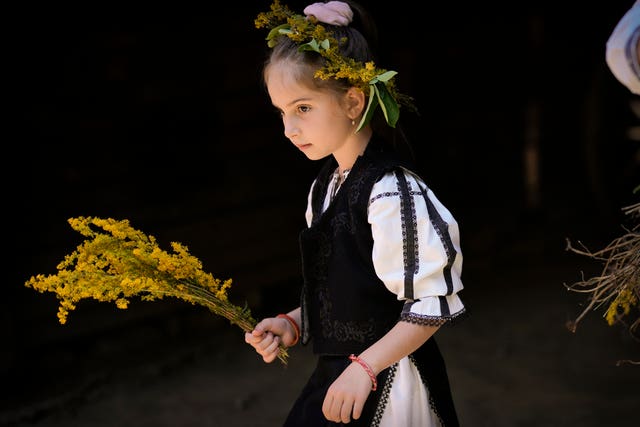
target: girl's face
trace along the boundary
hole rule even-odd
[[[317,160],[338,152],[348,150],[349,143],[354,134],[355,127],[335,92],[323,91],[306,86],[295,80],[287,67],[292,65],[285,62],[279,62],[270,64],[266,77],[266,86],[273,105],[277,108],[281,115],[284,127],[285,136],[311,160]]]

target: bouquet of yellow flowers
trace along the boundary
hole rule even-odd
[[[119,309],[127,309],[131,297],[138,296],[146,302],[169,297],[173,297],[208,308],[214,314],[222,316],[246,332],[252,331],[257,322],[252,316],[249,308],[236,306],[228,300],[227,291],[231,285],[231,279],[223,281],[203,271],[201,261],[190,254],[188,248],[177,242],[171,242],[173,253],[169,253],[159,248],[155,238],[131,227],[128,220],[118,220],[93,217],[76,217],[68,220],[72,228],[87,238],[57,266],[58,273],[54,275],[35,275],[24,284],[40,292],[54,292],[59,300],[58,318],[60,323],[65,324],[70,311],[74,310],[80,300],[90,298],[100,301],[114,302]],[[288,355],[285,347],[280,347],[279,359],[286,364]]]

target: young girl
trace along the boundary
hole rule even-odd
[[[304,282],[299,306],[288,313],[261,320],[244,339],[269,363],[276,359],[280,346],[311,343],[318,358],[316,368],[292,408],[284,425],[309,427],[349,423],[354,426],[457,426],[458,422],[443,360],[433,336],[440,327],[466,311],[460,299],[462,259],[457,222],[404,158],[398,124],[399,104],[410,105],[394,86],[395,72],[377,68],[369,45],[363,34],[365,28],[374,28],[362,9],[350,0],[315,3],[304,9],[304,15],[295,14],[275,0],[270,12],[257,15],[256,28],[269,27],[268,45],[272,48],[264,69],[264,80],[272,103],[281,114],[285,136],[311,160],[326,159],[310,189],[306,217],[308,227],[300,235]]]

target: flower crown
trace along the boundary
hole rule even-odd
[[[257,29],[266,27],[270,30],[266,38],[269,48],[276,46],[278,36],[286,36],[299,45],[298,51],[314,51],[320,54],[326,61],[325,65],[316,71],[314,77],[326,80],[331,78],[338,79],[346,79],[352,85],[369,94],[369,98],[367,106],[356,132],[369,123],[373,116],[375,110],[379,104],[388,125],[394,128],[399,117],[399,102],[412,107],[410,98],[399,93],[395,87],[393,79],[398,72],[377,68],[373,61],[363,63],[352,58],[341,56],[339,46],[347,40],[337,40],[322,24],[314,15],[306,16],[294,13],[285,5],[281,5],[279,0],[274,0],[270,7],[270,12],[259,13],[254,22]]]

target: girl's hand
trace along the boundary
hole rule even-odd
[[[352,417],[355,421],[360,418],[365,402],[371,391],[372,385],[370,377],[363,368],[356,363],[351,363],[333,383],[329,388],[325,397],[322,408],[323,413],[327,420],[340,423],[349,423]]]
[[[256,325],[253,331],[245,333],[245,342],[254,347],[257,353],[261,355],[263,359],[266,363],[271,363],[276,359],[279,353],[279,347],[281,343],[287,346],[293,345],[296,335],[291,326],[287,320],[283,318],[265,318]]]

